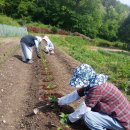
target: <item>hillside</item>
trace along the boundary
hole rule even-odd
[[[0,2],[0,6],[1,8],[0,13],[10,17],[16,20],[20,25],[25,26],[30,23],[35,22],[42,23],[42,24],[54,26],[54,27],[66,30],[66,31],[77,32],[81,33],[92,38],[96,38],[97,37],[105,39],[111,41],[115,41],[120,40],[125,41],[129,43],[129,29],[127,29],[130,25],[129,23],[130,19],[129,13],[130,11],[130,7],[127,6],[122,4],[117,0],[90,0],[92,1],[86,0],[71,0],[67,1],[55,0],[54,1],[48,0],[43,0],[45,1],[39,0],[35,1],[33,0],[25,1],[27,0],[21,1],[16,0],[10,1],[3,0]],[[122,37],[122,34],[126,36]]]

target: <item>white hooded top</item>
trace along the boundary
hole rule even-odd
[[[54,49],[54,46],[50,39],[46,36],[43,37],[43,38],[47,43],[46,42],[46,47],[48,47],[52,49]]]
[[[38,42],[41,42],[42,40],[43,39],[39,36],[34,36],[37,38]]]

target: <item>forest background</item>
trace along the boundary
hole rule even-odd
[[[130,35],[130,7],[126,5],[121,4],[119,1],[115,0],[12,0],[0,0],[0,13],[13,18],[17,20],[19,24],[26,26],[26,24],[33,22],[44,23],[42,24],[50,25],[57,28],[63,29],[67,31],[76,32],[78,32],[85,35],[90,37],[91,38],[95,38],[97,37],[111,41],[119,41],[126,42],[129,49]]]

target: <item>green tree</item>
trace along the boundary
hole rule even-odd
[[[78,11],[78,15],[77,19],[79,19],[75,22],[77,22],[74,26],[75,31],[78,30],[80,32],[93,38],[96,37],[97,33],[98,34],[99,29],[102,24],[102,13],[101,4],[99,0],[84,0],[86,1],[82,1],[80,6],[83,8],[80,9],[83,14],[81,15],[80,11],[79,13]]]
[[[5,0],[0,0],[0,12],[2,13],[6,13],[4,12],[5,4]]]
[[[128,47],[130,50],[130,13],[127,18],[122,24],[122,25],[119,30],[119,36],[121,40],[127,42],[128,43]]]
[[[113,6],[110,6],[107,10],[107,11],[103,20],[103,23],[100,29],[100,31],[99,36],[105,39],[112,41],[117,40],[118,36],[117,37],[119,25],[119,19],[118,21],[119,14],[118,14]]]

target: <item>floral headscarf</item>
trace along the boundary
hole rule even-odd
[[[106,82],[108,78],[108,76],[103,74],[96,74],[96,73],[90,65],[86,64],[82,64],[78,66],[74,71],[74,73],[70,81],[69,85],[76,88],[88,88],[100,85]]]

